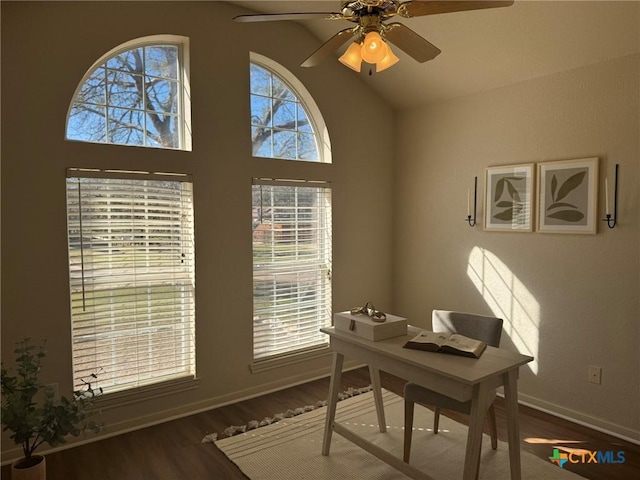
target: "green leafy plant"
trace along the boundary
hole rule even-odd
[[[46,356],[44,340],[39,347],[30,343],[30,338],[18,342],[15,351],[15,373],[8,370],[2,361],[1,370],[1,411],[3,431],[10,431],[12,440],[22,447],[24,458],[20,464],[21,468],[26,468],[38,462],[33,458],[34,451],[44,442],[53,447],[65,442],[68,435],[77,436],[87,431],[97,433],[101,427],[89,418],[98,413],[94,407],[95,401],[102,392],[102,388],[94,388],[91,382],[97,381],[97,375],[92,373],[90,382],[83,380],[85,386],[80,390],[74,391],[71,400],[63,396],[56,400],[54,388],[40,383],[39,376],[43,360]]]

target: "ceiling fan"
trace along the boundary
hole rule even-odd
[[[376,65],[376,72],[383,71],[399,61],[386,42],[390,42],[421,63],[434,59],[442,51],[402,23],[396,22],[384,23],[395,16],[407,18],[453,12],[511,6],[515,1],[495,1],[487,0],[481,1],[445,0],[438,1],[362,0],[341,1],[340,12],[311,12],[258,14],[238,15],[233,20],[237,22],[256,22],[290,20],[322,19],[333,20],[347,20],[357,25],[338,32],[321,46],[300,65],[304,67],[316,66],[350,39],[354,41],[338,60],[355,71],[360,71],[362,61]]]

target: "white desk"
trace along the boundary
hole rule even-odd
[[[334,420],[344,357],[349,357],[365,363],[369,366],[380,432],[386,432],[386,423],[383,409],[379,371],[385,371],[408,381],[414,382],[461,401],[472,400],[472,405],[464,465],[463,480],[475,480],[480,452],[483,421],[488,405],[488,394],[493,389],[504,385],[508,430],[508,437],[511,480],[521,480],[517,391],[518,368],[534,358],[502,349],[488,347],[479,359],[401,348],[413,334],[375,342],[366,340],[348,332],[339,331],[332,327],[320,329],[330,336],[330,346],[334,353],[327,414],[325,426],[322,455],[329,455],[332,433],[336,432],[412,478],[424,480],[434,480],[430,476],[364,439]]]

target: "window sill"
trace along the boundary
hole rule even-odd
[[[311,350],[306,350],[302,352],[294,353],[273,358],[269,358],[255,361],[249,365],[250,370],[252,374],[258,373],[269,370],[299,363],[318,358],[326,357],[328,358],[332,352],[329,346],[327,345]]]
[[[120,391],[112,393],[107,393],[99,397],[97,403],[98,408],[105,410],[150,400],[150,399],[193,390],[199,388],[200,379],[193,377],[187,377],[139,387],[124,391]]]

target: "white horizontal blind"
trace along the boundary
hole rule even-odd
[[[187,178],[149,174],[85,172],[70,169],[67,176],[67,208],[73,354],[74,387],[82,387],[82,380],[97,372],[99,384],[108,393],[167,380],[195,376],[194,299],[195,290],[192,185]]]
[[[327,345],[327,336],[319,332],[319,328],[331,325],[331,190],[327,187],[291,185],[274,185],[264,181],[253,180],[253,300],[254,360]]]

